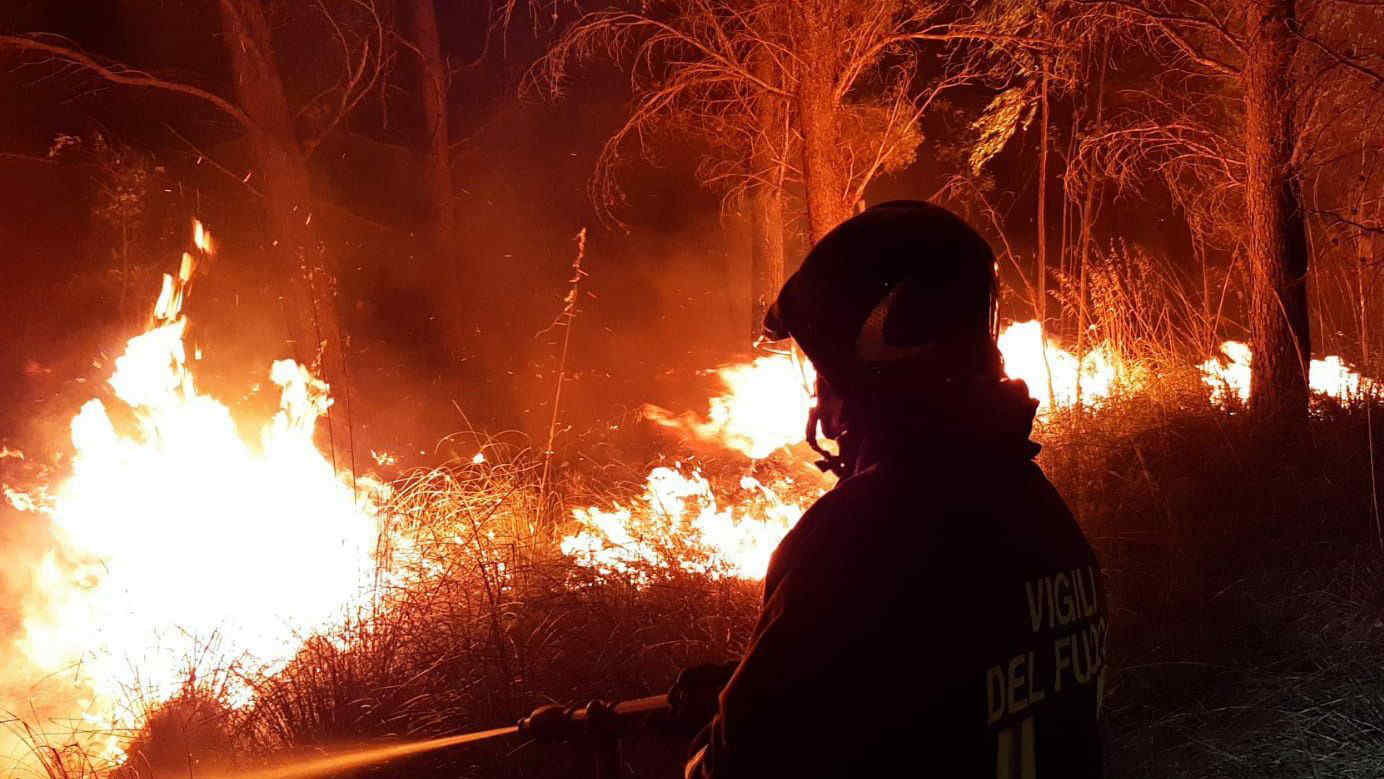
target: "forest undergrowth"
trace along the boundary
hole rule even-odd
[[[1048,430],[1045,470],[1073,504],[1105,567],[1112,609],[1112,668],[1105,708],[1109,776],[1124,777],[1360,777],[1384,775],[1384,668],[1377,662],[1384,647],[1384,550],[1378,513],[1381,481],[1379,407],[1317,399],[1307,441],[1286,444],[1259,429],[1242,410],[1219,411],[1188,387],[1186,392],[1168,391],[1116,401],[1095,414],[1070,415]]]

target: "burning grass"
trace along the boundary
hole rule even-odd
[[[1269,448],[1244,417],[1211,405],[1196,372],[1166,383],[1163,393],[1113,397],[1094,412],[1054,414],[1039,432],[1044,466],[1077,506],[1110,575],[1115,663],[1107,703],[1112,777],[1323,776],[1377,776],[1382,678],[1375,662],[1384,636],[1377,599],[1378,549],[1369,500],[1368,423],[1363,405],[1322,401],[1313,419],[1311,446],[1290,452]],[[573,508],[624,503],[641,494],[640,469],[618,465],[559,468],[557,482],[541,483],[541,457],[517,441],[483,441],[484,463],[467,459],[406,477],[392,502],[391,571],[360,620],[310,642],[279,672],[256,680],[254,706],[225,712],[225,728],[242,760],[286,754],[319,755],[340,744],[432,737],[509,722],[538,703],[638,696],[665,688],[679,666],[735,656],[755,617],[758,587],[753,581],[663,561],[696,558],[696,548],[660,549],[660,555],[604,570],[563,553],[562,542],[579,523]],[[415,757],[374,770],[371,775],[558,776],[586,770],[580,751],[503,743]],[[679,754],[676,740],[655,735],[631,745],[629,760],[646,776],[668,775]],[[709,484],[725,485],[744,468],[731,460],[700,462]]]
[[[145,332],[128,340],[106,383],[109,392],[86,401],[69,425],[73,454],[61,480],[26,493],[4,485],[11,506],[43,517],[49,543],[35,561],[17,560],[18,576],[29,578],[15,607],[14,639],[3,647],[12,687],[0,688],[0,707],[28,708],[36,725],[23,734],[30,743],[47,740],[49,729],[70,730],[56,754],[78,751],[97,769],[124,761],[121,743],[148,721],[147,712],[188,694],[189,679],[199,680],[198,692],[215,678],[215,697],[235,709],[247,706],[254,694],[246,679],[283,668],[310,635],[336,625],[356,607],[370,582],[379,527],[378,506],[388,490],[374,481],[344,477],[313,441],[317,422],[331,404],[326,385],[292,360],[275,361],[265,376],[280,392],[279,408],[255,436],[246,436],[227,405],[198,387],[193,370],[199,351],[186,340],[189,323],[180,310],[193,278],[194,256],[184,252],[178,276],[167,275]],[[213,251],[210,237],[195,224],[195,248],[203,259]]]
[[[371,619],[309,645],[283,672],[262,681],[245,722],[250,751],[266,755],[323,748],[370,739],[434,737],[511,722],[541,702],[633,697],[663,688],[680,666],[734,655],[754,618],[758,595],[752,583],[650,562],[605,572],[579,563],[560,549],[563,534],[572,528],[565,503],[576,498],[585,479],[572,475],[556,486],[542,483],[542,458],[520,444],[484,441],[484,463],[467,459],[405,477],[391,505],[390,579],[382,583]],[[394,769],[412,775],[569,775],[583,759],[575,753],[540,754],[536,747],[510,757],[514,742],[412,759]],[[599,502],[611,496],[587,494],[580,500]],[[678,748],[670,744],[664,758],[674,759]]]

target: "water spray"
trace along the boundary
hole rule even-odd
[[[452,747],[518,735],[540,743],[551,743],[581,739],[586,739],[594,750],[596,779],[613,779],[619,775],[618,740],[641,715],[667,710],[670,702],[665,694],[610,704],[603,701],[593,701],[582,707],[551,705],[539,707],[515,725],[413,742],[367,747],[257,770],[218,775],[212,779],[302,779],[329,776],[352,769]]]

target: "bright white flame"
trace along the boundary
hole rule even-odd
[[[32,513],[51,513],[51,499],[46,495],[46,491],[40,490],[32,492],[23,492],[3,484],[3,490],[7,502],[18,511]]]
[[[206,231],[200,220],[194,220],[194,245],[203,253],[209,255],[214,253],[214,250],[211,238],[210,233]]]
[[[352,607],[371,577],[379,525],[376,508],[385,488],[338,473],[312,442],[316,421],[329,407],[328,387],[290,359],[273,362],[269,377],[281,390],[280,408],[253,443],[243,440],[227,406],[198,390],[187,366],[183,337],[188,323],[177,310],[191,269],[178,281],[166,276],[156,317],[164,323],[129,341],[108,382],[134,425],[117,424],[99,398],[88,401],[70,423],[74,452],[70,474],[44,506],[6,494],[12,505],[49,514],[57,543],[32,572],[34,595],[21,604],[17,649],[37,669],[71,685],[72,698],[84,698],[80,716],[96,730],[138,728],[143,711],[123,707],[134,684],[143,705],[167,700],[178,693],[195,654],[211,646],[253,668],[271,671],[286,663],[313,632],[329,627]],[[120,756],[114,735],[94,746],[112,760]],[[233,703],[247,703],[249,689],[232,690]],[[209,248],[211,239],[198,226],[198,244]]]
[[[1006,373],[1012,378],[1022,379],[1027,385],[1030,395],[1039,402],[1039,413],[1046,413],[1054,400],[1059,407],[1069,407],[1077,403],[1079,389],[1081,404],[1092,407],[1111,394],[1118,376],[1112,350],[1104,343],[1097,345],[1080,358],[1061,348],[1050,339],[1046,339],[1046,350],[1040,324],[1035,320],[1010,324],[998,337],[998,346],[1003,356]]]
[[[1243,402],[1249,398],[1251,376],[1250,365],[1252,357],[1250,348],[1247,344],[1237,341],[1226,341],[1219,347],[1222,358],[1212,357],[1198,366],[1203,375],[1202,379],[1211,389],[1211,401],[1215,406],[1224,407],[1232,396]]]
[[[697,469],[685,474],[680,468],[656,467],[650,472],[643,493],[632,506],[615,505],[611,508],[576,508],[571,515],[581,528],[561,541],[562,553],[604,573],[616,572],[642,579],[646,569],[678,568],[690,572],[755,579],[764,577],[773,549],[803,514],[803,504],[787,501],[752,477],[741,479],[742,502],[722,508],[707,479]]]
[[[1211,388],[1211,402],[1223,408],[1232,396],[1242,403],[1248,402],[1252,386],[1252,351],[1249,345],[1239,341],[1226,341],[1218,348],[1222,356],[1210,358],[1199,365],[1203,382]],[[1311,391],[1339,399],[1347,399],[1359,396],[1376,385],[1348,366],[1339,356],[1331,355],[1319,360],[1310,360],[1308,381]]]
[[[700,419],[692,414],[673,415],[664,409],[650,405],[645,407],[645,416],[661,425],[680,430],[704,440],[711,440],[755,459],[765,458],[777,450],[803,440],[806,422],[813,403],[811,390],[817,378],[811,365],[786,353],[756,357],[752,362],[723,366],[714,371],[727,390],[725,394],[711,398],[706,419]]]
[[[1360,396],[1363,380],[1360,374],[1349,368],[1339,356],[1330,355],[1321,360],[1312,360],[1309,365],[1309,385],[1313,391],[1340,399]]]

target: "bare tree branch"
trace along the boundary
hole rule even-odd
[[[246,128],[254,128],[255,124],[247,114],[236,105],[217,94],[195,86],[154,76],[146,72],[118,63],[102,63],[92,56],[73,47],[46,42],[35,35],[16,35],[0,34],[0,47],[7,47],[25,51],[44,53],[59,60],[92,72],[110,82],[123,85],[161,90],[195,97],[214,106]]]
[[[1178,27],[1185,26],[1210,32],[1216,35],[1223,44],[1243,55],[1244,45],[1220,23],[1198,17],[1157,12],[1130,0],[1073,0],[1080,4],[1117,7],[1128,11],[1146,20],[1160,32],[1162,36],[1180,50],[1191,60],[1214,73],[1228,77],[1239,78],[1240,68],[1209,55],[1194,45]]]
[[[346,0],[347,4],[356,8],[363,16],[368,32],[361,34],[357,42],[352,42],[345,26],[340,23],[324,0],[319,0],[314,5],[325,19],[341,49],[343,74],[336,83],[326,88],[305,105],[301,111],[306,111],[320,99],[333,92],[339,92],[336,106],[330,118],[318,133],[303,142],[304,150],[310,156],[320,145],[345,119],[366,96],[372,93],[383,77],[390,59],[387,53],[386,41],[389,37],[386,26],[373,0]]]
[[[228,177],[238,182],[257,198],[263,198],[263,193],[250,182],[253,170],[243,175],[239,175],[227,168],[213,157],[202,150],[170,125],[164,122],[164,127],[176,138],[189,148],[198,157],[198,163],[205,161],[214,168]]]
[[[1307,43],[1340,65],[1368,78],[1373,81],[1376,87],[1384,85],[1384,73],[1360,63],[1358,59],[1346,57],[1339,52],[1300,30],[1296,28],[1292,30],[1295,37]]]

